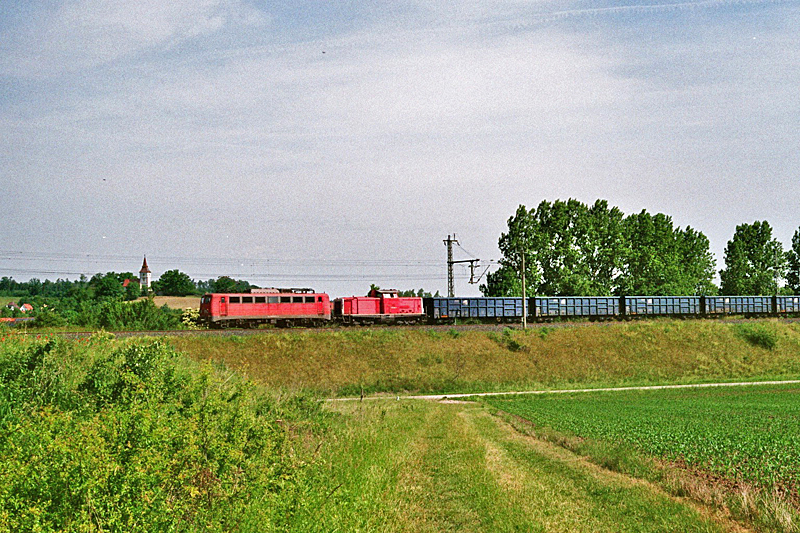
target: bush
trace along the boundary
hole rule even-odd
[[[188,329],[195,330],[200,329],[199,322],[200,317],[199,310],[191,308],[187,308],[182,312],[181,317],[181,322],[184,327]]]
[[[736,328],[737,333],[748,342],[754,346],[760,347],[768,350],[772,350],[777,346],[778,338],[776,331],[763,324],[739,324]]]
[[[35,323],[35,327],[62,327],[67,324],[67,320],[59,313],[49,308],[41,308],[35,315],[36,318]]]
[[[515,338],[514,331],[509,328],[505,328],[502,335],[499,335],[495,332],[489,332],[489,338],[496,342],[496,343],[512,352],[526,352],[530,349],[525,345],[521,343]]]
[[[130,303],[111,301],[107,301],[102,304],[98,319],[98,326],[109,329],[122,330],[167,330],[176,328],[180,326],[180,311],[171,309],[167,306],[157,307],[151,299],[145,299]]]
[[[64,377],[52,353],[59,349],[60,341],[52,339],[25,347],[17,343],[6,343],[5,349],[0,357],[0,425],[18,410],[14,408],[32,409],[58,402],[65,398]]]
[[[183,359],[170,346],[158,341],[131,342],[112,350],[116,342],[103,335],[88,343],[50,340],[31,342],[24,340],[0,343],[0,416],[0,466],[0,531],[259,531],[276,529],[302,507],[309,471],[290,439],[302,431],[309,431],[308,420],[322,420],[321,404],[311,396],[274,399],[237,374],[220,367],[200,366]],[[63,379],[86,365],[90,369],[77,379]]]

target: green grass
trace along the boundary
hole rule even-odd
[[[798,519],[798,512],[789,510],[797,503],[800,486],[800,388],[788,386],[766,386],[573,394],[487,399],[488,405],[528,420],[542,434],[590,456],[605,466],[646,477],[660,477],[652,472],[648,473],[646,463],[631,454],[631,450],[684,468],[731,487],[730,494],[737,493],[740,500],[744,491],[759,495],[760,508],[754,511],[740,501],[727,503],[747,518],[757,515],[766,529],[793,531],[774,511]]]
[[[326,396],[357,396],[361,394],[417,392],[445,393],[703,382],[800,378],[800,325],[757,320],[744,326],[718,321],[667,321],[618,323],[496,331],[373,329],[345,329],[334,331],[278,331],[243,337],[182,337],[169,340],[179,350],[198,360],[218,360],[269,386],[311,390]]]
[[[442,404],[385,400],[374,402],[332,404],[330,408],[341,415],[336,432],[337,440],[326,443],[320,456],[329,467],[316,521],[301,524],[309,531],[320,531],[499,532],[524,531],[617,532],[726,531],[725,521],[715,522],[688,504],[625,476],[601,470],[567,451],[520,434],[475,404]]]

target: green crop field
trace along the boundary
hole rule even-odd
[[[728,387],[693,389],[633,391],[495,398],[485,400],[489,405],[524,419],[545,432],[554,431],[564,436],[609,445],[620,450],[632,450],[729,485],[772,495],[784,502],[797,502],[800,485],[800,389],[795,385]]]
[[[624,443],[646,453],[672,461],[681,461],[733,480],[750,482],[763,487],[778,487],[796,494],[800,483],[800,389],[795,385],[785,386],[635,391],[528,397],[506,400],[490,399],[489,404],[540,425],[586,438]]]

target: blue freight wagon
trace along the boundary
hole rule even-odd
[[[626,316],[698,316],[702,313],[701,296],[624,296],[624,312]]]
[[[773,314],[773,296],[706,296],[704,314],[708,316],[731,314],[757,315],[766,314]]]
[[[508,297],[470,297],[464,298],[446,297],[423,298],[423,305],[425,313],[429,319],[436,320],[447,319],[468,318],[491,321],[508,321],[521,319],[523,312],[522,298]]]
[[[620,297],[535,297],[535,318],[560,317],[584,317],[595,318],[620,316]]]
[[[779,314],[795,314],[800,313],[800,297],[796,296],[775,296],[775,312]]]

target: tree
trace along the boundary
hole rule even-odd
[[[242,280],[234,280],[233,278],[226,276],[220,276],[213,284],[213,292],[222,293],[241,293],[249,291],[253,287],[249,282]]]
[[[96,274],[89,283],[94,289],[94,297],[97,299],[122,300],[124,294],[124,290],[120,281],[114,272],[110,272],[104,275],[102,274]]]
[[[683,283],[678,294],[683,295],[710,295],[717,294],[718,289],[712,280],[715,274],[716,262],[711,252],[709,239],[702,233],[688,227],[676,233],[678,258],[683,276]]]
[[[439,295],[438,291],[434,294],[421,288],[416,291],[412,289],[408,290],[399,290],[397,294],[401,297],[416,297],[423,298],[438,297]]]
[[[534,240],[537,236],[537,223],[534,210],[529,211],[524,205],[520,205],[514,215],[508,219],[508,232],[501,234],[498,245],[502,254],[498,271],[488,274],[486,285],[481,285],[480,289],[485,296],[521,296],[521,288],[520,273],[522,269],[522,257],[525,253],[526,263],[526,284],[530,293],[534,294],[541,283],[541,273],[533,270],[535,262],[531,260],[536,247]],[[534,287],[534,291],[529,290]]]
[[[135,279],[127,278],[129,281],[127,285],[124,289],[124,300],[129,301],[135,300],[141,295],[142,291],[139,281]]]
[[[716,289],[712,282],[715,265],[708,238],[703,234],[689,227],[682,229],[674,227],[671,217],[660,213],[653,216],[644,210],[640,213],[626,217],[623,224],[624,228],[625,252],[623,271],[617,293],[621,295],[688,295],[713,293]]]
[[[763,295],[776,294],[778,289],[778,280],[786,276],[787,266],[787,257],[780,242],[772,238],[772,229],[767,221],[756,221],[752,224],[742,224],[737,226],[733,237],[727,244],[725,251],[725,269],[720,271],[721,293],[727,295]]]
[[[158,294],[169,296],[186,296],[196,293],[196,286],[190,277],[186,274],[177,270],[170,270],[163,273],[155,284],[155,289]]]
[[[716,289],[712,282],[715,267],[708,240],[703,234],[688,227],[683,230],[674,227],[671,218],[663,214],[651,215],[645,211],[627,217],[616,207],[610,207],[605,200],[597,200],[591,207],[571,198],[567,201],[542,202],[532,211],[521,205],[508,221],[508,232],[502,234],[498,243],[502,256],[499,269],[488,275],[486,284],[480,287],[485,296],[517,296],[521,294],[521,270],[523,254],[525,261],[526,290],[529,294],[562,295],[660,294],[673,295],[710,293]]]
[[[788,270],[786,276],[787,287],[790,289],[793,294],[800,294],[800,227],[793,235],[791,249],[787,252],[786,257]]]

